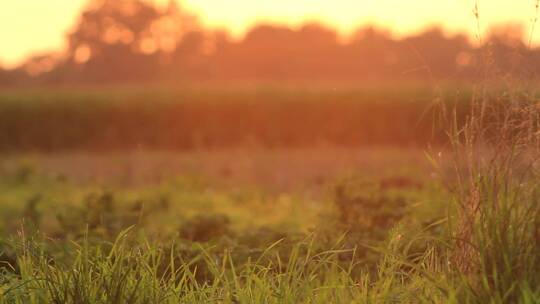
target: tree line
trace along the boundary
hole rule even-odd
[[[232,39],[226,31],[204,29],[196,16],[186,11],[172,0],[166,8],[159,8],[141,0],[93,0],[81,14],[74,29],[67,35],[67,48],[63,53],[35,55],[15,70],[0,70],[0,85],[53,84],[99,84],[198,81],[381,81],[469,79],[481,76],[480,63],[490,62],[492,69],[531,77],[540,66],[540,50],[528,47],[520,27],[514,26],[499,27],[484,38],[480,47],[474,45],[465,34],[449,35],[439,28],[434,27],[417,34],[396,38],[386,31],[375,27],[360,28],[344,42],[335,30],[313,22],[296,28],[273,24],[262,24],[252,27],[241,40]]]

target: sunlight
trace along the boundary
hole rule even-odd
[[[277,23],[298,26],[307,21],[316,21],[338,29],[342,35],[350,35],[361,25],[374,24],[388,29],[398,36],[419,31],[427,26],[440,25],[451,32],[467,32],[475,35],[476,25],[472,13],[474,1],[470,0],[449,1],[409,0],[338,0],[334,1],[318,0],[259,0],[255,1],[233,0],[184,0],[182,6],[200,16],[204,25],[213,28],[222,28],[230,31],[233,37],[241,37],[249,27],[261,22]],[[1,66],[14,67],[32,54],[50,51],[61,51],[65,46],[64,37],[73,27],[79,11],[88,4],[86,0],[61,0],[57,1],[22,0],[5,2],[0,10],[0,36],[4,41],[0,55]],[[534,15],[534,3],[530,1],[513,2],[502,0],[491,0],[488,2],[480,0],[481,12],[481,28],[485,30],[498,23],[522,23],[528,30]],[[132,39],[125,33],[121,35],[108,33],[107,40],[128,40]],[[166,6],[170,0],[156,0],[159,4]],[[170,42],[166,42],[164,48],[170,48]],[[131,7],[126,4],[125,9],[130,12]],[[538,42],[538,34],[533,39]]]

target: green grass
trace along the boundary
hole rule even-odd
[[[306,198],[300,193],[278,194],[255,188],[229,190],[211,187],[211,181],[194,177],[177,178],[153,185],[112,187],[105,189],[91,183],[82,183],[54,175],[42,175],[25,163],[5,174],[0,181],[3,220],[1,248],[3,264],[0,285],[0,303],[371,303],[537,303],[540,299],[537,277],[538,267],[534,230],[535,218],[523,222],[523,212],[538,212],[531,209],[510,208],[505,211],[492,211],[479,220],[472,243],[481,245],[479,269],[465,273],[455,261],[457,244],[454,237],[453,221],[459,218],[459,209],[452,207],[450,195],[436,182],[420,179],[421,186],[410,180],[362,176],[344,178],[328,188],[330,192],[318,198],[318,202]],[[507,223],[518,223],[505,230]]]
[[[540,303],[540,190],[537,157],[540,153],[540,120],[535,95],[523,92],[499,94],[485,89],[473,97],[468,114],[460,112],[461,103],[455,108],[445,108],[449,103],[441,103],[443,123],[448,128],[449,146],[426,155],[433,165],[431,171],[407,157],[408,166],[399,167],[386,152],[380,162],[391,164],[390,168],[373,165],[377,174],[352,170],[354,162],[340,164],[346,171],[328,173],[328,163],[309,171],[318,161],[306,162],[294,167],[310,154],[302,150],[281,167],[267,155],[251,163],[281,174],[278,179],[260,178],[268,183],[236,184],[241,179],[232,168],[247,156],[244,151],[223,159],[229,164],[222,173],[205,175],[215,156],[200,159],[200,164],[186,167],[201,174],[160,177],[148,183],[133,183],[133,164],[127,167],[126,174],[104,174],[102,181],[77,179],[77,174],[57,174],[24,161],[17,166],[3,166],[0,176],[0,262],[0,303]],[[304,181],[274,187],[273,182],[287,177]],[[29,118],[37,112],[33,105],[20,104],[13,108],[27,108]],[[243,172],[245,180],[253,180],[263,171]],[[105,163],[104,169],[119,170],[115,159]],[[323,156],[338,164],[338,154],[324,152]],[[319,171],[335,180],[320,180]],[[405,150],[397,148],[398,158],[405,158]],[[67,104],[59,104],[60,114]],[[291,168],[304,169],[300,174]],[[17,156],[10,155],[10,164]]]
[[[27,164],[5,171],[0,180],[1,223],[0,238],[0,303],[360,303],[538,303],[540,299],[540,259],[538,186],[533,173],[524,174],[523,166],[508,167],[508,157],[501,161],[482,161],[486,166],[475,166],[469,181],[469,163],[461,164],[466,176],[450,175],[447,184],[463,186],[449,193],[437,180],[407,177],[348,176],[328,186],[328,194],[313,197],[305,196],[298,187],[296,192],[276,193],[263,188],[218,187],[205,178],[185,176],[151,184],[102,187],[91,182],[84,183],[56,174],[43,175]]]
[[[196,176],[172,178],[160,183],[132,186],[101,187],[93,182],[81,183],[64,176],[41,170],[38,163],[23,161],[19,165],[5,170],[0,180],[0,201],[3,205],[1,237],[3,279],[2,284],[3,301],[26,303],[116,303],[133,301],[137,303],[187,302],[262,303],[332,302],[339,303],[345,299],[377,299],[378,295],[361,288],[359,284],[372,285],[378,276],[376,266],[382,254],[378,247],[383,246],[392,224],[402,220],[419,230],[441,214],[444,208],[439,186],[427,183],[419,189],[415,184],[394,188],[380,176],[373,180],[367,176],[349,177],[326,185],[328,193],[314,197],[306,196],[302,186],[291,192],[274,192],[264,188],[249,186],[233,189],[218,187],[210,180]],[[359,216],[363,221],[340,221],[343,214]],[[360,204],[373,205],[366,212],[358,208]],[[344,193],[337,195],[337,188],[345,188]],[[392,210],[392,204],[399,206],[399,210]]]

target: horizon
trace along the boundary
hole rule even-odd
[[[223,1],[211,0],[177,0],[181,7],[197,16],[205,30],[224,29],[235,39],[239,39],[256,24],[276,24],[292,27],[297,27],[310,22],[315,22],[333,29],[342,37],[346,37],[353,33],[356,29],[370,25],[388,30],[394,37],[402,37],[421,32],[429,28],[438,27],[448,34],[462,33],[472,38],[477,34],[477,23],[472,12],[476,1],[442,2],[435,3],[425,0],[414,0],[406,2],[395,0],[386,0],[382,1],[368,0],[361,4],[351,0],[342,0],[332,3],[320,0],[309,1],[309,7],[304,0],[298,0],[293,3],[283,0],[262,0],[242,4],[239,10],[240,0]],[[47,53],[60,53],[65,47],[65,36],[73,27],[80,14],[87,4],[87,0],[59,1],[46,3],[36,0],[24,0],[7,4],[10,9],[0,10],[0,18],[6,23],[0,29],[0,36],[5,37],[2,41],[8,41],[0,54],[0,68],[13,68],[23,63],[32,56]],[[485,34],[491,27],[503,24],[521,24],[528,36],[535,17],[534,1],[511,4],[503,0],[495,0],[488,4],[479,1],[481,35]],[[166,5],[169,0],[153,0],[158,5]],[[538,42],[540,33],[533,36],[533,41]],[[47,24],[38,29],[33,24]]]

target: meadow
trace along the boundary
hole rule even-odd
[[[538,109],[534,95],[485,93],[478,95],[466,88],[457,93],[455,86],[435,90],[419,85],[379,87],[279,87],[266,85],[252,87],[164,89],[46,89],[0,93],[0,159],[0,303],[538,303],[540,299],[540,208],[538,204]]]
[[[282,85],[267,83],[206,85],[119,87],[48,88],[23,90],[4,90],[0,95],[0,150],[8,153],[20,151],[105,150],[147,149],[158,150],[177,150],[231,147],[249,145],[268,147],[305,147],[322,144],[342,146],[383,145],[420,146],[446,140],[446,134],[436,127],[436,99],[442,97],[464,104],[470,99],[472,89],[465,86],[449,85],[436,89],[420,82],[391,84],[298,84]]]

